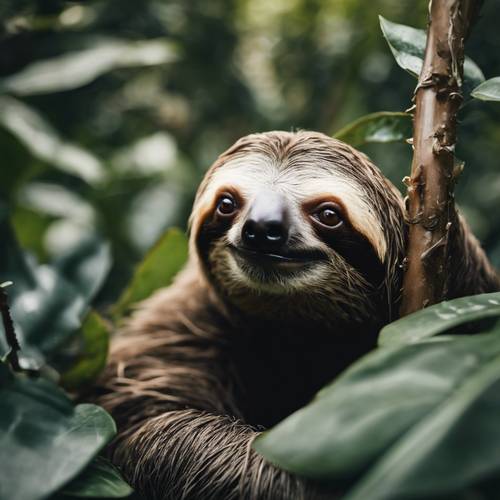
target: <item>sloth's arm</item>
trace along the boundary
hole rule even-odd
[[[126,476],[144,499],[235,500],[239,499],[254,500],[304,500],[312,498],[313,492],[307,489],[305,484],[268,464],[250,448],[255,431],[229,417],[219,416],[194,410],[180,410],[166,412],[137,426],[124,436],[115,449],[113,460],[121,466]]]
[[[456,221],[452,226],[449,243],[449,258],[451,259],[448,286],[447,298],[450,299],[463,296],[496,291],[500,290],[500,280],[497,271],[493,268],[479,242],[473,234],[464,218],[458,213]]]
[[[321,498],[313,487],[269,464],[251,449],[251,442],[257,434],[254,429],[238,420],[238,411],[232,398],[232,380],[230,364],[224,358],[224,339],[199,305],[206,301],[196,283],[179,287],[186,279],[181,277],[180,283],[154,297],[135,315],[123,334],[114,341],[110,363],[100,383],[100,396],[98,400],[116,419],[119,431],[110,451],[113,462],[118,465],[142,498],[153,500],[238,500],[296,500]]]

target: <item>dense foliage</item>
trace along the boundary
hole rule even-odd
[[[109,253],[100,243],[90,242],[84,247],[80,246],[50,264],[38,265],[19,248],[4,215],[0,222],[3,237],[0,254],[4,265],[0,271],[0,283],[7,275],[15,283],[4,281],[0,288],[0,304],[5,335],[0,340],[0,429],[2,437],[0,451],[0,499],[38,500],[57,493],[53,498],[118,498],[130,496],[131,490],[111,464],[97,455],[116,433],[114,421],[102,408],[89,404],[75,405],[58,384],[69,390],[82,389],[92,382],[103,367],[107,357],[110,324],[91,308],[90,303],[109,269]],[[116,325],[134,302],[144,299],[159,287],[167,286],[187,258],[186,236],[173,229],[165,234],[146,256],[135,272],[130,284],[112,309]],[[7,290],[13,291],[8,297]]]
[[[392,63],[386,40],[399,65],[413,75],[418,72],[425,34],[400,24],[424,27],[427,2],[398,1],[322,0],[213,0],[209,2],[105,0],[82,2],[55,0],[4,0],[0,5],[0,277],[2,302],[7,292],[20,352],[8,325],[0,338],[0,500],[83,497],[94,498],[124,497],[131,493],[115,469],[98,454],[116,432],[111,418],[99,406],[75,404],[58,385],[70,391],[90,384],[105,364],[110,333],[133,304],[169,282],[186,258],[186,239],[179,230],[163,231],[173,225],[184,227],[198,181],[214,157],[241,135],[259,130],[305,128],[331,133],[369,153],[398,187],[409,169],[411,120],[407,113],[414,81]],[[381,338],[382,346],[318,395],[311,405],[288,419],[257,442],[257,449],[283,467],[306,476],[353,487],[348,498],[391,498],[409,495],[451,494],[461,488],[475,488],[475,494],[490,498],[498,471],[496,413],[498,406],[498,295],[437,306],[387,327]],[[498,79],[482,80],[500,75],[500,50],[491,0],[469,43],[465,89],[474,96],[464,105],[458,155],[467,164],[458,188],[458,201],[496,264],[500,263],[500,219],[491,216],[498,208],[499,177],[495,169],[500,150],[500,107],[478,101],[500,99]],[[383,14],[382,25],[386,42],[379,32],[377,14]]]

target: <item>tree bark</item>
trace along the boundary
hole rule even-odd
[[[454,203],[454,185],[460,169],[455,167],[455,153],[457,114],[462,100],[461,87],[463,74],[464,42],[473,20],[476,16],[481,2],[477,0],[431,0],[429,6],[429,20],[426,49],[422,68],[414,96],[415,109],[413,141],[414,153],[411,170],[411,177],[406,181],[408,188],[407,215],[409,226],[409,238],[405,269],[401,315],[405,315],[447,298],[450,267],[449,256],[450,232],[455,230],[459,222]]]

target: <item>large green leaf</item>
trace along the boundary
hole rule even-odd
[[[130,306],[148,297],[157,289],[168,286],[186,261],[188,245],[186,235],[176,228],[168,230],[148,253],[136,269],[130,284],[124,292],[113,309],[113,316],[118,319],[127,312]]]
[[[107,460],[102,457],[96,457],[86,469],[75,479],[63,489],[62,494],[57,496],[56,500],[60,500],[74,497],[83,498],[119,498],[128,497],[133,491],[131,487],[123,480],[118,470]]]
[[[474,89],[471,94],[474,98],[486,101],[500,101],[500,77],[495,77],[483,82]]]
[[[110,330],[103,318],[98,315],[95,311],[91,311],[87,316],[82,325],[81,335],[77,336],[68,350],[70,352],[63,352],[63,355],[65,364],[69,364],[70,368],[62,373],[61,380],[61,384],[68,389],[75,389],[87,384],[91,384],[100,373],[106,364],[109,345]]]
[[[364,472],[378,460],[383,462],[385,454],[405,443],[428,419],[454,411],[448,405],[455,400],[463,401],[464,419],[469,404],[474,404],[469,381],[488,377],[493,362],[497,363],[500,355],[500,332],[472,336],[440,337],[401,347],[379,349],[358,362],[336,381],[321,391],[313,401],[258,438],[254,444],[255,449],[276,465],[299,475],[330,482],[352,480]],[[470,446],[469,435],[453,434],[453,443],[434,458],[434,471],[446,471],[441,479],[442,489],[452,490],[457,483],[452,464],[477,459],[477,465],[471,468],[464,481],[478,480],[486,467],[497,467],[496,462],[487,465],[481,456],[490,457],[493,445],[500,454],[500,428],[498,424],[498,407],[481,406],[481,426],[469,421],[470,429],[475,429],[477,438],[474,447]],[[432,441],[437,447],[441,434],[420,434],[421,446]],[[462,450],[462,458],[455,460],[458,450]],[[421,475],[419,481],[424,482],[431,479]],[[496,433],[491,432],[491,426],[496,426]],[[404,461],[400,454],[401,468]],[[473,393],[480,397],[481,391]],[[364,498],[375,498],[370,494]]]
[[[463,324],[483,319],[500,317],[500,292],[460,298],[449,301],[445,301],[429,307],[393,322],[382,329],[379,339],[379,346],[396,345],[410,343],[445,332]]]
[[[24,103],[11,97],[4,96],[0,98],[0,126],[7,130],[36,158],[54,167],[82,178],[90,183],[100,182],[104,179],[105,171],[101,161],[91,153],[81,147],[63,140],[47,121],[35,110]]]
[[[407,498],[426,498],[459,493],[480,481],[500,474],[500,427],[498,417],[500,413],[500,356],[495,348],[496,355],[489,362],[478,365],[475,371],[445,400],[403,436],[395,444],[344,499],[349,500],[385,500]],[[498,489],[494,495],[474,498],[498,499]],[[496,332],[496,344],[500,343],[500,332]]]
[[[20,95],[27,95],[44,94],[78,88],[91,82],[104,73],[117,68],[159,65],[177,60],[177,48],[173,43],[163,39],[140,41],[132,41],[113,39],[96,39],[90,47],[80,51],[70,52],[52,59],[34,62],[19,72],[0,81],[0,90],[11,92]]]
[[[410,114],[399,112],[378,112],[364,116],[342,128],[332,136],[355,147],[368,143],[382,143],[404,141],[412,136],[412,118]]]
[[[414,28],[404,25],[393,23],[379,15],[380,24],[382,31],[399,66],[418,78],[422,67],[425,50],[427,34],[424,30]],[[474,88],[484,81],[484,76],[481,70],[474,61],[465,56],[464,65],[464,70],[463,87],[465,96],[468,96]]]
[[[30,379],[20,375],[14,377],[2,363],[0,367],[0,500],[41,500],[53,493],[79,474],[113,436],[116,430],[113,420],[103,409],[95,405],[83,404],[75,407],[64,393],[53,384],[43,379]]]

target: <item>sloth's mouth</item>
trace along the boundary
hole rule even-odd
[[[319,250],[298,250],[288,249],[277,252],[266,252],[258,251],[238,246],[238,247],[230,245],[230,248],[233,253],[240,257],[258,264],[267,265],[305,265],[322,260],[326,260],[327,258],[326,254]]]

